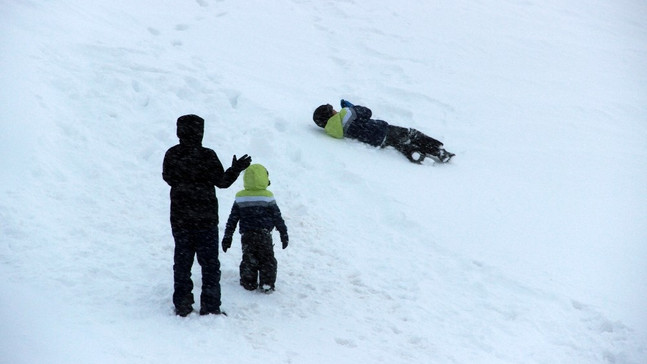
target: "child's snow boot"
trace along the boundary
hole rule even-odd
[[[220,315],[227,316],[226,312],[219,310],[221,309],[208,310],[205,308],[201,308],[200,311],[200,315],[207,315],[211,314],[216,315]]]
[[[256,290],[258,288],[258,284],[255,282],[250,282],[242,280],[240,280],[240,285],[247,290],[252,291]]]
[[[264,284],[259,288],[263,293],[270,294],[274,292],[275,290],[274,286],[272,285]]]
[[[439,151],[438,155],[438,159],[443,163],[447,163],[455,154],[449,152],[441,148]]]

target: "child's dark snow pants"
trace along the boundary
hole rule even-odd
[[[240,266],[240,283],[246,290],[254,290],[259,287],[274,289],[277,273],[277,261],[274,255],[271,232],[267,230],[254,230],[242,234],[241,241],[243,254]]]
[[[389,125],[383,147],[390,146],[401,152],[403,154],[412,162],[420,162],[412,155],[417,152],[424,158],[425,154],[436,157],[442,157],[443,153],[443,143],[413,128],[406,128],[398,126]]]

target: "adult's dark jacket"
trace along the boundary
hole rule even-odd
[[[199,230],[217,227],[218,223],[218,201],[216,196],[215,187],[226,188],[232,185],[238,177],[239,173],[230,168],[224,169],[216,153],[211,149],[201,146],[204,132],[204,119],[194,115],[186,115],[177,120],[177,133],[180,143],[172,147],[166,152],[163,164],[163,179],[171,186],[170,197],[171,202],[170,215],[171,226],[175,229],[184,229]]]

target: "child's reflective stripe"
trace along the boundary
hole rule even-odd
[[[356,117],[355,112],[350,108],[344,108],[341,110],[346,112],[343,114],[342,123],[344,135],[346,134],[347,130],[355,119]]]
[[[274,197],[262,196],[240,196],[235,198],[235,202],[241,207],[256,206],[265,206],[270,204],[275,203]]]

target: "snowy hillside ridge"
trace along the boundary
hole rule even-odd
[[[199,363],[647,363],[647,228],[647,22],[647,5],[638,1],[600,1],[392,2],[284,0],[251,3],[222,0],[180,1],[4,1],[0,37],[0,269],[1,276],[0,363]],[[279,273],[274,294],[245,291],[239,284],[240,236],[235,234],[231,250],[220,254],[223,309],[229,317],[173,315],[173,242],[169,221],[169,187],[161,177],[163,153],[176,143],[175,118],[192,113],[205,118],[204,146],[214,149],[227,167],[233,156],[247,154],[270,171],[272,190],[290,232],[290,246],[283,251],[277,232],[273,233]],[[411,164],[394,149],[376,149],[355,141],[330,138],[311,121],[314,108],[323,103],[337,104],[341,98],[371,108],[375,118],[420,130],[441,141],[456,155],[450,163]],[[229,189],[219,189],[220,238],[236,192],[243,188],[242,177]],[[199,297],[201,272],[194,263],[194,296]]]

